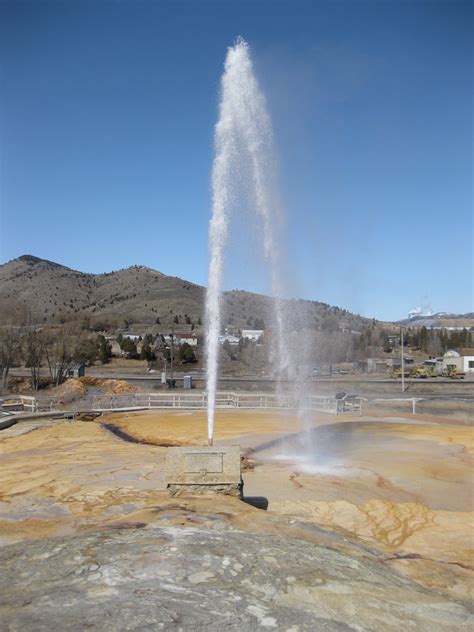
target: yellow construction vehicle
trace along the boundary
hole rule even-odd
[[[410,377],[422,379],[426,379],[430,376],[430,372],[426,367],[418,366],[417,367],[413,367],[410,371]]]
[[[391,377],[397,379],[398,377],[398,379],[402,377],[402,371],[400,367],[396,367],[392,369]],[[406,378],[410,376],[410,371],[408,370],[404,370],[404,377]]]
[[[443,377],[447,377],[453,379],[464,379],[465,375],[464,373],[458,372],[456,365],[450,364],[452,365],[447,365],[446,369],[443,371],[442,375]]]

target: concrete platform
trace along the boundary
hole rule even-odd
[[[235,496],[241,498],[243,491],[243,483],[241,475],[241,463],[240,446],[214,447],[174,447],[168,448],[166,460],[166,474],[167,488],[172,496],[214,493]]]

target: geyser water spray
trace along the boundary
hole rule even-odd
[[[264,97],[260,89],[254,72],[248,44],[240,37],[234,46],[228,49],[221,85],[221,96],[219,108],[219,118],[215,128],[215,155],[212,172],[212,213],[209,229],[209,264],[206,300],[207,387],[208,403],[208,441],[212,446],[213,437],[218,368],[219,338],[221,326],[221,309],[220,300],[224,259],[223,255],[228,235],[229,219],[237,197],[246,196],[249,204],[260,220],[264,255],[270,267],[271,285],[272,294],[275,298],[275,326],[277,343],[272,363],[275,368],[276,377],[281,377],[288,369],[289,355],[284,353],[284,313],[280,299],[283,294],[281,282],[278,243],[276,238],[279,215],[272,128]]]

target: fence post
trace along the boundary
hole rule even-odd
[[[416,413],[416,399],[414,396],[412,399],[412,414],[415,415]]]

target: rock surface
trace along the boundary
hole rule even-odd
[[[26,435],[4,430],[0,439],[0,497],[1,593],[0,630],[113,630],[166,628],[179,630],[222,629],[252,630],[266,627],[287,630],[463,630],[470,623],[467,610],[473,587],[472,548],[472,429],[461,426],[346,419],[316,419],[315,470],[306,468],[304,462],[279,459],[282,433],[289,442],[297,429],[295,420],[267,413],[218,411],[217,445],[239,444],[244,451],[253,449],[254,467],[244,471],[245,495],[268,498],[268,512],[228,496],[171,498],[166,489],[165,460],[169,445],[198,444],[205,432],[205,415],[201,412],[168,411],[134,415],[111,414],[109,421],[153,445],[125,442],[99,422],[43,422],[36,431],[25,422]]]
[[[474,618],[466,607],[401,577],[369,556],[358,559],[330,548],[287,537],[252,534],[232,529],[221,533],[205,529],[176,527],[160,528],[135,524],[135,528],[99,531],[83,536],[54,538],[8,546],[1,549],[0,606],[1,629],[10,631],[99,630],[110,632],[125,630],[238,630],[275,629],[295,632],[306,630],[335,631],[447,631],[472,629]]]

